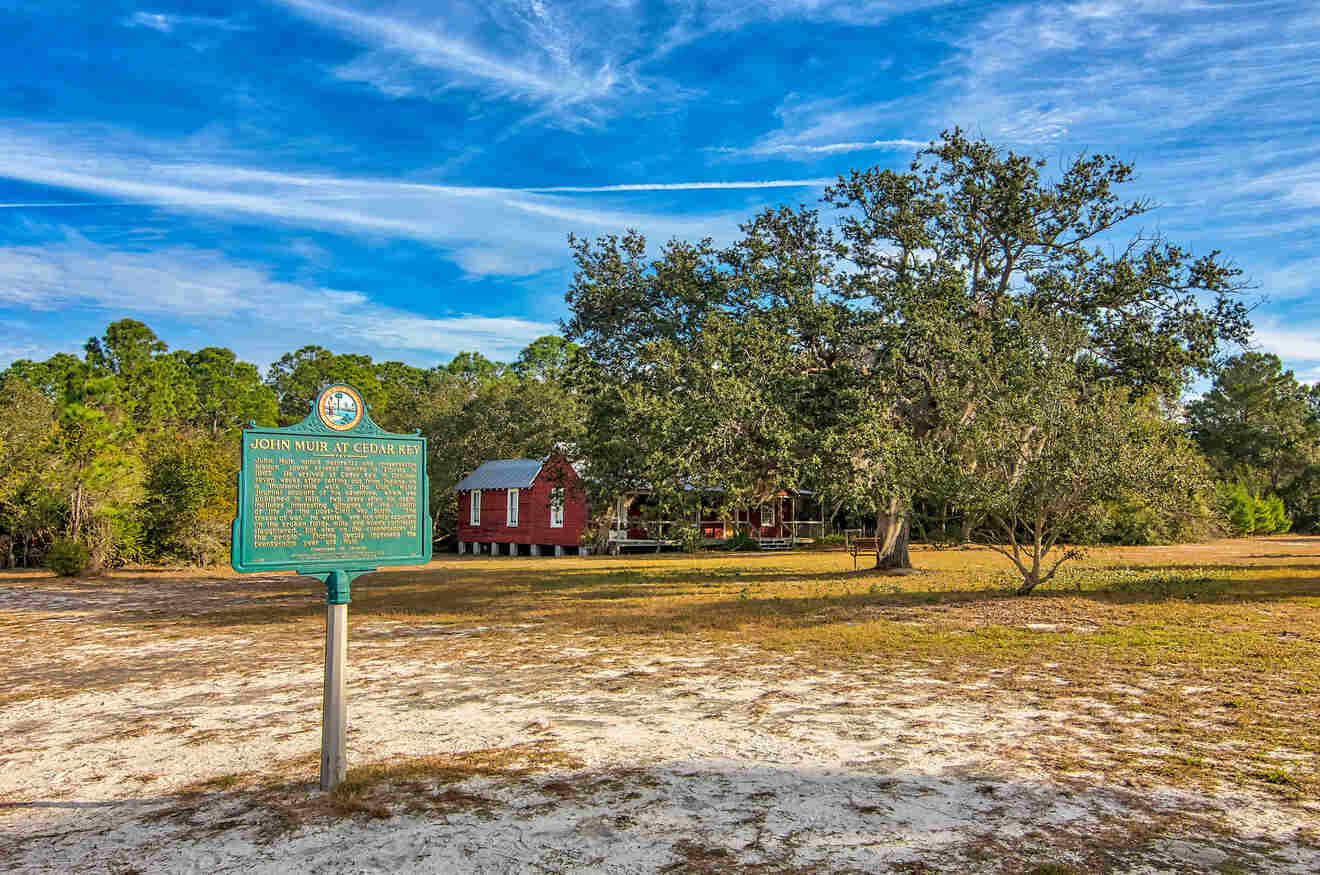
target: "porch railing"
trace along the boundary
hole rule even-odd
[[[788,538],[795,541],[817,539],[823,536],[825,525],[824,521],[789,520],[775,525],[757,526],[745,521],[721,520],[703,520],[696,525],[707,537],[720,538],[733,537],[740,533],[745,533],[754,540]],[[634,518],[625,523],[614,522],[609,533],[609,541],[634,540],[629,534],[630,530],[642,530],[646,540],[667,540],[674,526],[694,526],[692,521],[658,520],[646,520]],[[762,534],[765,527],[786,530],[782,535]]]

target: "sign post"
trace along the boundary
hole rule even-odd
[[[429,513],[426,441],[419,433],[408,435],[388,433],[372,423],[360,394],[351,385],[335,384],[320,392],[305,420],[287,428],[250,428],[243,430],[236,516],[232,528],[231,565],[240,573],[288,570],[319,579],[325,587],[327,608],[320,789],[329,791],[345,779],[347,613],[351,580],[382,565],[423,564],[431,559],[432,523]]]

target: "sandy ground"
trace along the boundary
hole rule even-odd
[[[36,584],[0,591],[0,615],[22,618],[22,633],[2,640],[17,679],[66,686],[60,693],[24,695],[0,708],[0,869],[16,872],[960,872],[1320,872],[1320,810],[1231,786],[1214,793],[1109,779],[1101,767],[1066,776],[1044,770],[1034,753],[1067,743],[1087,762],[1086,731],[1078,716],[1113,706],[1080,698],[1069,708],[1042,709],[1027,694],[988,693],[974,673],[962,684],[936,680],[924,666],[826,672],[747,645],[720,650],[623,652],[590,639],[568,642],[530,626],[508,635],[454,625],[350,620],[350,763],[524,746],[562,756],[530,771],[407,782],[388,791],[383,811],[329,812],[313,786],[320,720],[321,640],[274,630],[207,628],[155,639],[103,620],[150,599],[132,588],[70,593]],[[41,677],[41,641],[73,627],[86,631],[62,646],[61,677]],[[293,784],[273,790],[236,780],[197,790],[208,779],[291,770]],[[1058,682],[1040,675],[1025,685]]]

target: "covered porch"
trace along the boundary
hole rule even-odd
[[[811,492],[804,490],[781,490],[778,494],[759,506],[722,511],[715,501],[702,501],[690,520],[663,518],[651,493],[637,492],[618,497],[609,535],[612,553],[624,548],[653,548],[658,550],[679,545],[672,535],[677,527],[695,528],[701,535],[703,546],[718,546],[740,535],[745,536],[758,543],[762,549],[786,549],[812,542],[823,535],[824,529],[820,503]]]

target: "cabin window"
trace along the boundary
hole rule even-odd
[[[550,526],[558,528],[564,525],[564,488],[556,488],[551,491],[550,514]]]
[[[515,488],[511,488],[507,490],[507,507],[506,522],[508,527],[516,527],[518,524],[518,498],[519,490]]]
[[[479,526],[481,523],[481,500],[482,494],[481,490],[473,490],[470,492],[469,523],[473,526]]]
[[[762,507],[761,512],[761,526],[776,526],[776,510],[774,504],[769,504]]]

